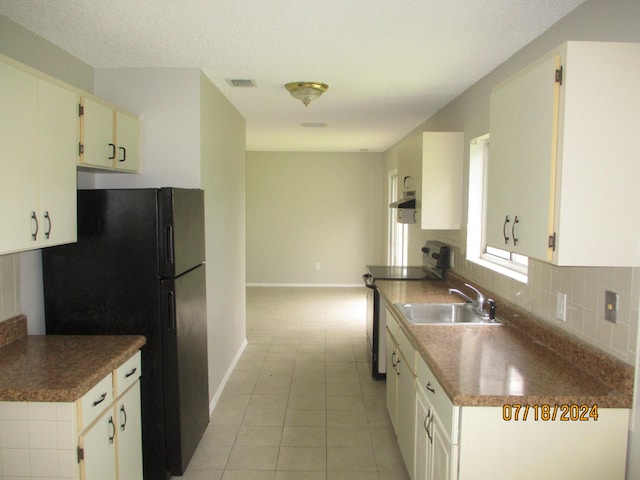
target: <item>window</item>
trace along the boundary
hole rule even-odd
[[[389,246],[388,255],[388,264],[392,266],[406,266],[408,246],[408,225],[396,222],[396,209],[388,208],[388,215]],[[396,202],[399,198],[398,174],[397,170],[392,170],[389,174],[389,186],[388,190],[389,194],[388,203]]]
[[[471,261],[525,283],[527,281],[528,257],[497,248],[487,246],[484,240],[484,235],[486,200],[486,167],[489,156],[489,134],[473,139],[470,146],[469,179],[468,218],[467,231],[467,259]]]

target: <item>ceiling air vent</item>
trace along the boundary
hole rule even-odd
[[[318,122],[314,123],[302,123],[301,125],[306,128],[322,128],[327,126],[327,123],[323,123]]]
[[[226,79],[226,80],[230,86],[240,88],[253,88],[257,87],[255,80],[251,79]]]

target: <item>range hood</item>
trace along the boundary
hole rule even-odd
[[[389,204],[389,208],[397,208],[414,209],[416,208],[415,191],[408,191],[404,192],[402,197],[396,201]]]

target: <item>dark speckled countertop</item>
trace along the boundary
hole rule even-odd
[[[632,404],[633,367],[586,343],[509,305],[491,292],[485,292],[498,301],[499,310],[498,317],[506,323],[501,326],[413,325],[406,322],[393,303],[443,303],[460,302],[459,298],[448,295],[448,287],[460,288],[462,280],[450,277],[446,282],[420,281],[376,281],[376,285],[413,345],[432,371],[453,403],[462,406],[499,406],[509,403],[532,404],[597,404],[599,408],[630,408]]]
[[[145,343],[145,337],[139,336],[32,335],[26,335],[26,318],[22,315],[0,323],[0,401],[72,402],[78,399],[108,374],[137,352]]]

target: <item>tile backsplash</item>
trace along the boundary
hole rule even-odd
[[[19,283],[20,279],[19,274],[19,254],[11,254],[9,255],[0,255],[0,321],[10,318],[20,313],[20,302]]]
[[[544,320],[572,334],[630,364],[635,364],[638,332],[640,295],[640,268],[596,267],[558,267],[550,264],[529,260],[528,284],[524,284],[466,260],[453,269],[456,273],[500,295],[506,300]],[[619,294],[618,322],[614,324],[604,320],[605,302],[605,293],[608,289]],[[558,293],[567,294],[566,322],[556,319],[556,302]]]

